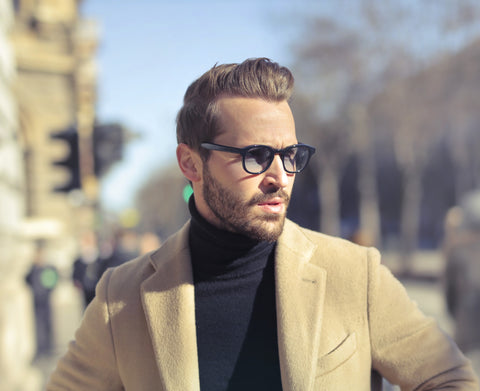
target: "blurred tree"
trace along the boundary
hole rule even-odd
[[[401,196],[395,195],[401,203],[400,226],[402,249],[407,259],[418,244],[419,223],[422,217],[421,203],[425,194],[423,181],[427,169],[445,136],[432,118],[439,109],[437,102],[450,94],[437,87],[446,83],[438,76],[427,86],[425,73],[433,75],[436,71],[431,66],[444,56],[452,53],[479,35],[478,20],[480,13],[480,3],[470,0],[449,3],[434,1],[407,4],[400,1],[361,0],[348,9],[349,15],[309,16],[304,30],[293,46],[295,57],[293,67],[297,82],[296,93],[293,103],[299,134],[318,148],[318,152],[314,157],[318,176],[322,230],[336,235],[340,232],[338,190],[347,163],[354,154],[358,170],[358,190],[360,198],[359,228],[371,232],[377,244],[380,230],[379,194],[393,194],[378,179],[378,158],[384,156],[383,151],[388,149],[396,158],[400,176],[393,176],[401,180]],[[472,144],[472,122],[464,115],[464,136],[454,142],[458,165],[478,165],[478,160],[464,150]],[[372,111],[379,111],[375,106],[388,105],[383,109],[397,115],[386,118],[372,118]],[[459,181],[465,186],[478,180],[461,174]],[[425,88],[429,89],[429,101],[424,102],[420,98]],[[466,93],[463,98],[458,98],[458,106],[465,108]],[[391,103],[382,102],[386,89]],[[381,162],[380,168],[392,167],[391,163]]]
[[[315,118],[315,108],[309,99],[298,94],[292,102],[292,107],[296,120],[296,129],[301,129],[299,137],[302,141],[315,145],[318,149],[310,164],[316,177],[315,182],[318,187],[316,192],[319,196],[320,205],[319,209],[320,215],[320,231],[334,235],[339,235],[341,230],[340,223],[340,202],[339,189],[342,172],[352,152],[352,146],[345,122],[342,118],[322,121]]]
[[[407,269],[410,256],[419,244],[419,231],[424,224],[441,227],[447,209],[455,204],[465,192],[479,186],[478,175],[478,146],[480,142],[480,104],[475,93],[480,87],[480,41],[477,41],[454,55],[450,55],[418,73],[400,82],[393,84],[373,100],[370,109],[371,121],[376,137],[390,140],[401,175],[403,200],[401,211],[401,247]],[[428,232],[434,243],[439,241],[441,232]]]
[[[414,96],[422,93],[417,88],[422,79],[417,78],[414,83],[400,82],[393,85],[375,99],[374,108],[373,123],[381,118],[382,125],[374,129],[379,132],[389,132],[393,146],[394,156],[399,167],[402,181],[402,199],[400,221],[400,245],[405,262],[407,269],[413,253],[417,248],[419,224],[421,212],[422,188],[422,178],[425,167],[431,156],[433,139],[435,135],[435,129],[428,117],[432,113],[425,107],[421,108]]]
[[[373,148],[366,106],[372,98],[388,81],[400,78],[412,71],[410,57],[405,51],[384,33],[399,16],[391,6],[386,13],[383,3],[371,0],[362,2],[358,13],[361,26],[330,18],[313,18],[308,24],[304,33],[295,47],[296,59],[293,67],[298,80],[296,96],[293,103],[298,126],[304,138],[312,140],[319,149],[313,160],[317,162],[317,168],[321,209],[321,231],[337,235],[341,232],[340,220],[339,187],[343,170],[353,153],[359,167],[358,189],[360,196],[359,226],[361,230],[368,232],[374,244],[378,243],[380,235],[380,219]]]
[[[477,95],[480,84],[480,38],[455,55],[455,57],[445,59],[436,66],[436,70],[443,82],[437,86],[438,94],[444,98],[440,104],[441,108],[435,119],[437,125],[442,131],[445,138],[449,153],[456,167],[455,184],[455,197],[458,201],[467,191],[480,186],[480,159],[478,154],[480,142],[480,119],[478,114],[480,109],[480,102]],[[431,90],[437,80],[430,80]]]
[[[139,229],[144,232],[151,231],[158,233],[163,240],[181,227],[187,220],[189,216],[188,206],[184,199],[184,190],[187,182],[178,168],[175,162],[170,165],[160,170],[155,171],[145,183],[137,194],[136,201],[137,208],[140,214],[140,224]]]

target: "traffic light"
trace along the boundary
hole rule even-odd
[[[69,177],[65,183],[54,187],[54,191],[67,193],[75,189],[79,189],[81,186],[80,173],[79,150],[78,134],[76,129],[73,126],[64,130],[57,132],[51,134],[51,139],[60,140],[67,144],[68,148],[66,155],[62,158],[53,162],[53,165],[62,167],[68,171]]]
[[[111,167],[116,162],[122,160],[127,133],[126,129],[121,125],[114,123],[110,124],[96,124],[93,131],[93,143],[94,165],[94,169],[96,177],[102,177]]]

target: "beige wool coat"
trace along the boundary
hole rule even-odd
[[[276,248],[275,272],[278,343],[283,391],[327,390],[354,391],[371,390],[371,368],[375,369],[392,383],[400,384],[403,390],[477,390],[478,386],[469,363],[451,340],[440,330],[432,319],[425,317],[408,297],[403,287],[380,262],[379,252],[342,240],[304,229],[288,220]],[[194,302],[194,289],[188,242],[189,222],[179,232],[167,240],[162,247],[154,252],[106,272],[97,286],[97,296],[85,312],[84,318],[66,354],[59,362],[47,385],[47,391],[68,390],[199,391]]]

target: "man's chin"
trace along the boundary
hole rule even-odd
[[[248,236],[254,239],[262,241],[274,242],[277,241],[283,230],[285,220],[285,216],[276,215],[274,216],[268,216],[268,218],[263,218],[261,223],[256,227],[252,227],[252,229]]]

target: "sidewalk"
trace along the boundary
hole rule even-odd
[[[53,371],[59,359],[63,354],[63,349],[62,352],[54,352],[49,355],[44,355],[37,358],[33,361],[32,366],[39,370],[41,372],[43,379],[42,387],[41,390],[45,390],[45,388],[48,378]]]
[[[67,351],[67,347],[69,343],[74,337],[74,333],[80,324],[83,313],[83,299],[78,289],[74,287],[71,281],[67,279],[59,282],[52,294],[51,299],[54,349],[50,354],[40,356],[34,359],[32,365],[39,370],[40,370],[43,376],[43,385],[41,390],[44,390],[48,378],[54,369],[60,357]]]

